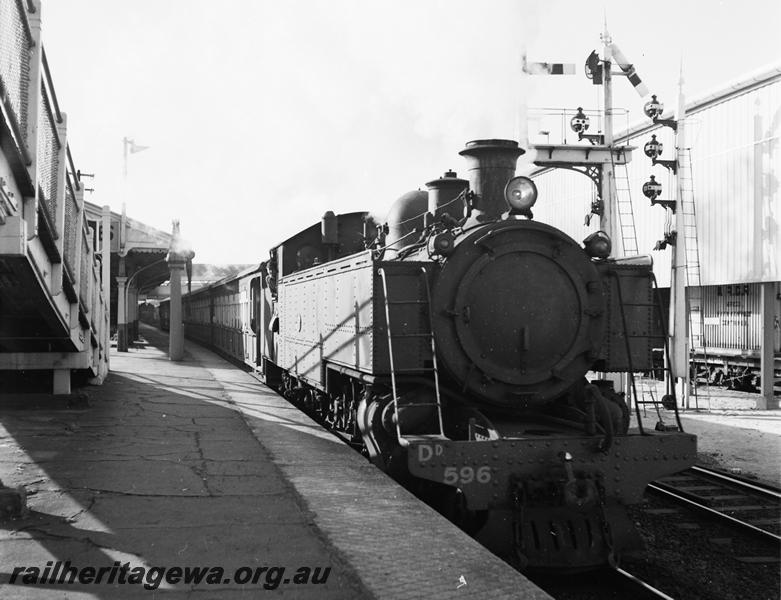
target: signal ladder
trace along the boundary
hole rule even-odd
[[[687,284],[686,296],[689,321],[690,347],[692,354],[695,348],[702,348],[706,369],[706,391],[705,399],[710,410],[709,381],[709,372],[706,342],[704,332],[704,317],[700,266],[692,169],[691,148],[684,148],[679,151],[678,164],[678,183],[682,226],[678,233],[682,235],[685,249]],[[699,409],[698,396],[696,382],[697,376],[696,371],[692,384],[695,400],[695,408]]]
[[[406,279],[399,289],[410,289],[410,273],[388,273],[384,267],[377,269],[382,281],[383,290],[390,372],[397,434],[400,445],[408,446],[411,441],[430,439],[447,439],[444,433],[444,428],[436,352],[436,344],[433,331],[430,290],[428,274],[425,266],[421,266],[419,276],[425,291],[423,301],[418,297],[411,299],[390,299],[388,282],[390,278]],[[428,372],[433,373],[435,398],[435,403],[403,402],[398,394],[396,376],[400,373],[419,373]],[[397,368],[393,347],[393,339],[403,339],[418,338],[425,338],[430,341],[431,359],[431,367],[423,368]],[[401,410],[406,407],[415,408],[427,406],[436,407],[437,431],[423,434],[409,434],[402,431]],[[397,310],[417,304],[427,312],[427,329],[405,333],[394,331],[392,324],[396,321],[391,318]]]
[[[622,243],[622,255],[627,256],[638,255],[638,248],[632,203],[631,196],[631,188],[626,163],[621,170],[617,170],[614,162],[612,162],[612,152],[611,159],[613,171],[612,193],[616,201],[616,210],[618,217]]]

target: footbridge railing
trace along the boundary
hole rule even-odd
[[[102,256],[109,256],[108,235],[102,236],[90,228],[84,211],[84,192],[68,144],[66,115],[60,109],[41,37],[40,0],[0,0],[0,386],[13,387],[14,373],[24,370],[52,370],[55,393],[69,393],[71,376],[77,372],[101,381],[108,370],[109,334],[108,269],[102,269]],[[109,216],[96,227],[109,226]]]

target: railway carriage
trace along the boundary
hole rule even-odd
[[[693,347],[691,360],[692,370],[698,382],[726,386],[732,389],[755,392],[760,389],[760,361],[762,338],[762,316],[760,284],[755,283],[703,286],[701,294],[701,323],[703,335]],[[781,331],[776,318],[775,329],[774,350],[776,389],[778,395],[781,376]],[[775,283],[775,306],[773,310],[776,315],[781,314],[781,284]]]

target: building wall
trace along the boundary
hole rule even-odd
[[[691,148],[691,155],[702,285],[721,285],[733,283],[771,282],[781,280],[780,245],[781,196],[779,190],[781,115],[781,66],[727,87],[724,91],[690,103],[686,123],[686,145]],[[637,148],[626,170],[629,177],[639,252],[653,254],[659,285],[668,286],[671,249],[651,253],[655,244],[664,234],[665,210],[658,206],[652,207],[640,190],[652,173],[663,186],[662,198],[673,199],[674,179],[663,166],[653,166],[641,149],[654,133],[664,145],[663,159],[673,159],[675,154],[674,135],[670,127],[642,126],[618,136],[619,140]],[[598,227],[598,217],[587,227],[583,222],[596,188],[585,175],[565,170],[548,171],[535,175],[541,197],[535,208],[535,218],[554,224],[579,241]],[[621,177],[623,167],[617,167],[617,177]]]

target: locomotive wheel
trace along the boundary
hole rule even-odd
[[[357,415],[358,427],[360,431],[371,462],[396,479],[402,478],[406,473],[406,463],[403,459],[403,451],[396,441],[394,436],[388,433],[386,425],[383,421],[383,415],[387,406],[390,402],[390,397],[379,397],[373,396],[367,401],[364,397],[359,404]]]

